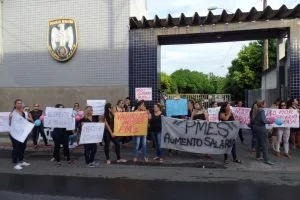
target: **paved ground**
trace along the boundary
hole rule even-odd
[[[43,147],[38,150],[34,150],[30,142],[26,154],[26,159],[33,165],[18,172],[12,169],[10,145],[6,137],[0,137],[0,199],[41,199],[45,200],[60,199],[68,199],[72,200],[93,198],[100,199],[166,199],[180,199],[184,198],[195,199],[205,198],[216,199],[224,198],[224,194],[233,200],[248,199],[270,199],[274,200],[281,199],[298,200],[300,195],[299,189],[300,185],[300,150],[291,150],[293,158],[289,159],[284,157],[277,158],[272,155],[271,159],[275,161],[276,166],[269,166],[255,160],[254,154],[250,153],[249,145],[238,144],[238,154],[243,164],[230,163],[228,166],[224,166],[222,156],[213,156],[214,160],[207,159],[203,156],[181,152],[177,155],[166,155],[166,160],[164,164],[152,162],[148,164],[133,164],[132,161],[124,165],[115,164],[109,165],[104,164],[104,156],[103,147],[99,146],[96,158],[100,165],[94,169],[86,168],[81,147],[72,150],[72,158],[76,161],[74,165],[69,165],[65,161],[61,167],[56,167],[55,163],[49,161],[52,154],[52,147],[48,148]],[[121,151],[124,158],[131,161],[133,153],[131,147],[123,147]],[[246,140],[250,144],[250,134],[245,134]],[[150,147],[150,156],[154,157],[154,150]],[[111,153],[112,159],[116,158],[112,148]]]
[[[68,199],[72,200],[92,198],[97,199],[103,199],[142,200],[151,200],[155,199],[162,200],[169,199],[174,200],[191,199],[204,199],[217,200],[221,199],[244,200],[254,200],[258,199],[265,200],[280,200],[284,199],[295,200],[299,199],[299,186],[277,186],[259,183],[255,183],[248,181],[239,182],[233,181],[210,183],[196,182],[189,182],[154,180],[155,181],[143,180],[113,179],[78,177],[71,177],[45,176],[0,174],[1,181],[0,186],[0,190],[8,190],[4,192],[0,192],[1,199],[31,199],[40,199],[44,200],[61,199]],[[7,183],[14,183],[14,187],[13,192],[6,192],[11,190]]]

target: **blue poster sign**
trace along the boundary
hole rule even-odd
[[[166,115],[169,116],[184,116],[188,114],[188,110],[187,105],[188,107],[188,103],[187,99],[179,99],[177,100],[166,100]]]

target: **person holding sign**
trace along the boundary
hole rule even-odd
[[[55,145],[54,150],[54,154],[53,154],[57,163],[57,166],[61,166],[60,157],[60,146],[62,143],[64,151],[64,155],[65,155],[69,164],[73,164],[74,162],[70,159],[69,146],[68,142],[69,138],[68,132],[67,132],[66,128],[54,128],[53,133],[53,140]],[[54,107],[57,108],[63,108],[65,107],[61,104],[58,104]]]
[[[145,136],[135,136],[134,139],[135,143],[134,152],[134,157],[133,162],[137,162],[138,160],[138,156],[140,143],[142,146],[142,150],[145,162],[148,162],[147,151],[147,134],[143,135]],[[139,100],[136,106],[134,112],[143,112],[147,111],[145,105],[145,103],[142,99],[140,102]]]
[[[27,139],[25,139],[25,141],[23,143],[17,140],[11,135],[13,133],[10,133],[9,137],[10,137],[12,144],[13,148],[12,153],[12,160],[14,165],[14,169],[17,170],[22,170],[24,166],[30,166],[30,163],[26,162],[23,161],[24,157],[24,153],[26,148]],[[9,125],[12,126],[12,123],[13,117],[18,116],[18,115],[24,118],[26,117],[24,111],[23,113],[22,100],[20,99],[16,99],[14,103],[14,107],[12,112],[10,113],[9,118]]]
[[[118,101],[114,110],[114,112],[126,112],[125,105],[123,100],[118,100]],[[122,145],[124,145],[128,143],[129,139],[129,137],[122,137]]]
[[[161,119],[162,113],[162,106],[158,103],[154,105],[154,112],[151,114],[149,114],[150,124],[151,131],[153,140],[155,145],[156,151],[156,157],[153,159],[155,160],[159,160],[162,164],[163,160],[163,152],[161,148],[161,141],[162,123]]]
[[[203,104],[198,102],[197,101],[194,105],[194,107],[193,111],[191,115],[191,118],[194,120],[206,120],[204,121],[208,120],[208,114],[203,106]]]
[[[230,109],[230,104],[227,102],[222,104],[219,113],[219,120],[222,121],[234,121],[234,119],[231,108]],[[236,145],[234,141],[234,145],[233,143],[231,153],[233,158],[233,162],[239,163],[239,164],[243,163],[237,158],[236,147]],[[228,155],[226,154],[224,154],[224,163],[227,164],[229,163],[228,159]]]
[[[256,159],[258,160],[262,160],[262,158],[260,156],[260,151],[262,151],[263,155],[264,163],[270,165],[274,165],[274,163],[269,160],[268,153],[268,132],[266,128],[266,124],[271,124],[271,122],[267,121],[264,108],[265,106],[265,101],[263,100],[259,100],[261,101],[257,101],[257,111],[255,108],[253,111],[254,116],[253,123],[253,131],[255,132],[256,138]]]
[[[291,139],[293,147],[293,149],[300,148],[300,129],[298,128],[292,128],[290,129],[291,133]],[[291,109],[295,109],[299,111],[299,106],[298,108],[299,104],[298,106],[299,103],[297,99],[296,98],[292,98],[289,102],[289,104],[288,108]]]
[[[104,149],[107,162],[108,165],[111,164],[109,151],[110,147],[110,143],[111,141],[113,142],[115,146],[115,150],[117,158],[117,163],[123,163],[127,162],[126,160],[122,159],[121,160],[120,151],[120,142],[119,138],[115,136],[113,132],[114,128],[114,117],[112,105],[109,103],[108,102],[105,106],[104,119],[105,124],[104,137],[105,146]]]
[[[275,144],[275,148],[276,152],[275,151],[276,156],[280,156],[280,146],[283,139],[284,155],[289,158],[291,157],[289,153],[289,144],[290,132],[290,128],[286,127],[282,128],[283,127],[279,127],[278,129],[277,127],[277,139]],[[287,107],[286,102],[282,101],[281,101],[279,105],[279,109],[287,109]]]
[[[125,112],[125,106],[123,100],[118,100],[118,101],[115,108],[115,112]]]
[[[44,129],[43,123],[39,123],[41,124],[38,127],[37,125],[33,128],[32,132],[32,136],[34,147],[34,148],[38,148],[37,143],[39,135],[40,134],[42,135],[45,146],[48,146],[48,142],[45,134]],[[40,118],[43,114],[43,110],[41,110],[39,104],[34,104],[33,106],[33,110],[29,112],[29,119],[34,123],[38,120],[40,120]]]
[[[90,144],[84,144],[84,149],[85,161],[88,167],[93,168],[98,164],[94,162],[94,161],[97,150],[97,143],[94,143]],[[84,118],[82,118],[81,123],[81,127],[86,123],[98,122],[100,120],[97,120],[93,119],[93,111],[92,106],[87,106],[84,111]]]

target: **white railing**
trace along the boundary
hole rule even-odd
[[[231,95],[229,94],[169,94],[167,95],[168,99],[183,98],[190,100],[195,100],[195,101],[204,103],[204,105],[207,109],[210,106],[211,102],[215,101],[218,102],[230,102],[231,100]]]

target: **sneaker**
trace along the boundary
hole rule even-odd
[[[110,159],[109,161],[108,159],[106,162],[107,165],[110,165],[111,163]]]
[[[26,167],[31,165],[31,164],[26,162],[22,162],[21,164],[20,162],[20,166],[25,166]]]
[[[54,156],[53,158],[51,158],[50,162],[54,162],[55,160]]]
[[[126,163],[128,161],[124,159],[119,159],[121,160],[117,160],[117,163]]]
[[[87,165],[89,168],[94,168],[95,166],[94,167],[93,163],[91,163]]]
[[[99,163],[94,161],[95,162],[90,163],[93,164],[95,166],[99,166]]]
[[[270,161],[265,161],[264,163],[268,165],[273,165],[276,164]]]
[[[255,159],[258,161],[262,161],[264,159],[261,157]]]
[[[75,148],[74,145],[69,145],[69,149],[71,149]]]
[[[19,164],[15,165],[13,168],[16,170],[22,170],[23,169],[21,165]]]

